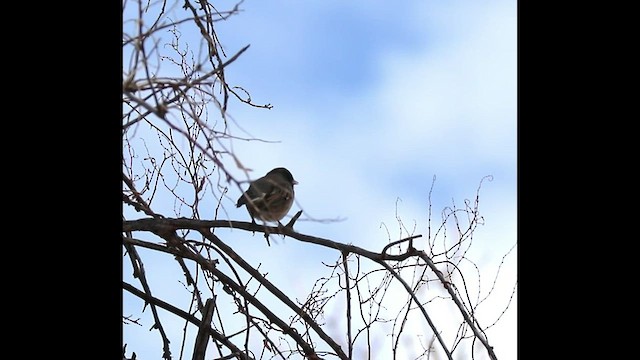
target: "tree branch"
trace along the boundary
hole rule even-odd
[[[144,300],[149,303],[153,304],[178,316],[199,327],[201,326],[201,321],[190,314],[172,305],[150,295],[137,289],[133,286],[123,281],[123,289]],[[239,349],[222,334],[221,334],[209,326],[208,332],[214,339],[222,344],[232,351],[234,355],[239,357],[243,360],[255,360],[254,358],[250,357]],[[170,250],[169,254],[175,250]]]
[[[252,305],[265,315],[268,319],[294,340],[303,350],[304,354],[311,359],[317,356],[312,346],[305,341],[295,329],[290,326],[276,315],[266,306],[232,279],[215,267],[212,262],[203,257],[182,244],[183,241],[173,232],[176,230],[165,225],[155,227],[154,233],[167,241],[168,247],[162,251],[195,261],[204,269],[212,273],[220,281],[234,291],[238,293]],[[222,243],[219,239],[205,229],[199,229],[203,235],[211,237],[209,239]],[[337,352],[341,359],[346,360],[348,359],[336,344],[338,351]],[[275,286],[272,287],[285,297]],[[138,241],[138,245],[145,243]],[[332,343],[331,338],[325,335]],[[325,333],[320,329],[321,334]]]
[[[465,321],[470,327],[476,337],[480,340],[487,350],[491,359],[496,360],[497,359],[492,346],[490,346],[484,335],[481,332],[476,325],[476,322],[471,318],[448,281],[444,277],[442,273],[428,256],[422,251],[417,251],[417,255],[426,262],[429,267],[436,275],[449,294],[461,313]]]
[[[394,255],[373,252],[353,245],[345,244],[326,239],[298,233],[289,227],[269,227],[247,222],[216,220],[209,221],[181,218],[176,219],[166,218],[162,219],[144,219],[123,221],[123,231],[150,231],[158,234],[179,229],[191,229],[201,232],[204,236],[226,252],[246,270],[258,279],[272,292],[293,309],[298,309],[302,317],[310,324],[316,324],[313,320],[293,303],[278,289],[247,264],[224,243],[210,232],[209,228],[234,228],[251,231],[275,234],[282,234],[302,241],[340,250],[343,254],[354,253],[365,257],[378,263],[393,275],[405,288],[420,309],[447,355],[451,359],[451,354],[425,310],[409,286],[385,261],[402,261],[414,256],[420,257],[436,275],[448,292],[463,316],[464,320],[471,328],[474,334],[483,344],[487,349],[491,358],[495,360],[496,358],[492,348],[464,307],[457,295],[441,272],[426,254],[411,247],[404,254]],[[322,330],[318,327],[313,329],[329,344],[330,337],[324,338]],[[347,358],[337,345],[331,347],[343,358]],[[393,242],[397,243],[413,239],[419,235]],[[282,325],[288,328],[287,324]]]
[[[212,299],[207,299],[202,312],[202,320],[196,337],[192,359],[193,360],[205,360],[205,355],[208,342],[209,338],[209,329],[211,329],[211,323],[213,315],[215,304]]]

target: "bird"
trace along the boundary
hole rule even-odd
[[[294,200],[294,185],[298,184],[289,170],[283,167],[277,167],[268,172],[265,176],[251,182],[249,188],[241,195],[237,201],[236,206],[238,208],[245,204],[252,219],[252,223],[255,223],[255,217],[265,222],[278,222],[289,212]]]

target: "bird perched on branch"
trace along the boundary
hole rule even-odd
[[[249,187],[240,197],[237,201],[236,206],[240,207],[245,204],[254,224],[256,218],[266,222],[278,222],[289,212],[294,200],[294,185],[299,184],[293,177],[290,171],[283,167],[279,167],[270,171],[264,176],[256,180],[251,182]]]

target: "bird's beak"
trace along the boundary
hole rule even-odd
[[[297,185],[299,183],[295,180],[293,180],[292,184],[295,185]]]

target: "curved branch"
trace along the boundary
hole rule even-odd
[[[273,323],[280,328],[283,332],[289,336],[302,348],[305,355],[310,358],[316,357],[314,348],[304,340],[297,331],[296,329],[291,327],[271,311],[269,308],[239,285],[225,274],[213,266],[209,266],[209,270],[223,283],[229,286],[233,290],[239,293],[261,312]],[[197,257],[191,260],[198,261]],[[203,267],[205,264],[201,264]]]
[[[278,287],[273,284],[250,265],[243,260],[233,249],[220,240],[217,236],[210,232],[208,228],[204,229],[200,229],[201,234],[213,243],[241,266],[246,271],[260,282],[262,285],[290,308],[306,322],[343,360],[348,358],[344,353],[339,345],[328,335],[321,328],[303,309],[299,307],[284,294]]]
[[[451,297],[461,313],[465,321],[471,328],[474,334],[487,349],[492,359],[497,359],[493,350],[477,325],[466,310],[448,281],[424,251],[418,251],[414,249],[399,255],[390,255],[374,252],[352,245],[345,244],[326,239],[298,233],[287,227],[270,227],[244,222],[221,220],[213,220],[209,221],[188,219],[184,218],[174,219],[164,218],[166,219],[144,219],[123,221],[123,231],[151,231],[156,233],[176,229],[191,229],[206,233],[212,227],[244,229],[248,231],[265,232],[273,234],[282,234],[303,241],[336,249],[345,252],[356,253],[380,264],[393,274],[404,286],[417,303],[448,355],[450,354],[443,343],[425,311],[407,284],[385,261],[402,261],[410,257],[417,256],[424,260],[429,267],[437,276]]]
[[[448,359],[453,360],[452,354],[448,349],[445,344],[437,329],[431,319],[411,288],[401,276],[389,265],[385,262],[380,260],[376,262],[383,266],[386,270],[390,273],[401,283],[418,307],[440,343],[442,347],[447,355]]]
[[[123,244],[127,250],[128,253],[134,269],[134,277],[138,278],[146,294],[151,297],[151,290],[147,281],[142,261],[134,247],[126,242],[123,236]],[[149,302],[154,320],[154,324],[152,328],[158,329],[163,342],[163,359],[171,359],[171,353],[169,345],[170,342],[160,320],[155,304]]]
[[[342,251],[358,254],[373,260],[383,260],[402,261],[412,256],[408,253],[397,255],[392,255],[376,253],[354,245],[336,242],[331,240],[299,233],[288,227],[268,226],[260,225],[255,223],[224,220],[201,220],[182,218],[174,218],[154,219],[144,218],[146,219],[129,220],[123,221],[123,231],[149,231],[153,232],[165,230],[188,229],[199,231],[202,229],[213,228],[228,228],[239,229],[254,232],[285,235],[298,240],[316,244]]]
[[[221,271],[217,269],[213,263],[199,254],[193,251],[182,243],[183,240],[174,233],[175,228],[160,225],[162,226],[156,226],[152,232],[166,240],[168,245],[161,250],[168,253],[195,261],[204,269],[212,273],[220,281],[239,294],[266,316],[269,321],[275,324],[286,334],[292,338],[300,347],[308,358],[312,359],[317,358],[315,351],[312,346],[305,341],[300,335],[295,328],[291,327],[276,315],[265,305],[233,280]],[[340,358],[346,360],[347,358],[338,345],[334,343],[338,349],[337,354]],[[216,240],[223,245],[219,239],[209,232],[211,240]],[[203,235],[207,234],[208,229],[200,229],[200,231]],[[141,241],[136,241],[137,244],[145,244]],[[320,328],[321,334],[325,333]],[[273,286],[278,292],[279,290]]]
[[[434,272],[450,295],[465,320],[472,330],[475,336],[480,340],[487,350],[491,359],[496,360],[497,359],[492,346],[490,346],[484,335],[481,333],[480,329],[476,326],[476,322],[471,318],[448,281],[444,277],[441,271],[439,271],[431,259],[422,251],[417,251],[418,256],[426,262],[430,269]]]
[[[172,305],[150,295],[123,281],[123,289],[144,300],[178,316],[199,327],[201,327],[202,322],[194,316]],[[254,360],[238,348],[224,336],[209,326],[207,330],[214,339],[228,348],[237,356],[244,360]]]

